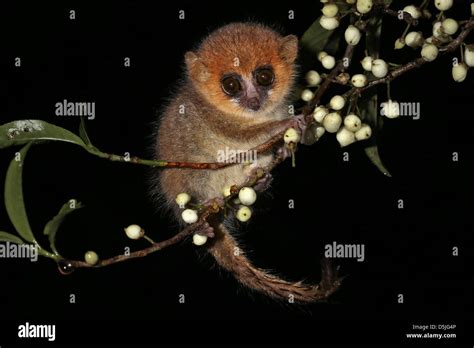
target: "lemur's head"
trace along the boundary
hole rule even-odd
[[[273,30],[263,25],[251,23],[233,23],[220,28],[212,33],[204,40],[196,51],[186,53],[185,58],[189,77],[196,88],[206,100],[223,112],[229,114],[252,118],[267,114],[283,103],[293,84],[295,69],[294,63],[297,56],[298,46],[298,39],[292,35],[283,37]]]

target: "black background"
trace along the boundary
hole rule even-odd
[[[170,326],[207,330],[234,332],[227,340],[244,336],[249,329],[265,331],[265,340],[271,342],[286,334],[296,342],[323,339],[335,341],[364,339],[394,324],[400,332],[379,338],[386,341],[399,341],[412,323],[455,323],[463,328],[462,316],[472,310],[472,221],[473,99],[474,95],[472,70],[463,85],[451,80],[451,57],[445,57],[392,83],[393,100],[421,103],[421,119],[386,120],[379,138],[381,156],[394,177],[384,177],[363,154],[363,143],[341,150],[331,134],[312,147],[301,146],[297,154],[297,167],[293,169],[287,161],[275,171],[272,192],[258,199],[258,211],[241,236],[254,263],[292,279],[318,282],[319,264],[326,243],[365,243],[366,261],[337,260],[346,279],[329,303],[308,306],[282,305],[240,287],[231,276],[217,270],[210,259],[199,254],[191,243],[184,243],[142,259],[95,270],[79,270],[68,276],[60,275],[53,261],[41,258],[36,264],[23,260],[0,260],[0,318],[15,326],[26,321],[43,323],[71,319],[127,320],[148,319],[147,329],[165,336]],[[185,1],[142,3],[120,1],[97,4],[73,3],[3,6],[0,12],[1,27],[0,114],[1,124],[18,119],[41,119],[77,132],[79,118],[54,116],[55,104],[63,100],[96,102],[96,120],[86,122],[93,144],[105,152],[150,157],[151,132],[159,109],[166,102],[182,73],[182,56],[211,30],[232,21],[254,20],[276,26],[283,33],[301,36],[319,14],[320,2],[199,2]],[[151,203],[147,181],[150,171],[146,167],[103,161],[70,144],[50,143],[31,148],[24,170],[24,193],[30,222],[41,243],[48,244],[41,234],[44,224],[72,197],[84,203],[86,207],[67,218],[58,235],[58,249],[69,258],[81,259],[87,250],[95,250],[104,258],[121,253],[126,245],[135,250],[146,246],[146,241],[128,241],[122,228],[137,222],[157,241],[178,232],[176,226]],[[395,63],[405,62],[417,55],[410,48],[393,54],[393,43],[405,27],[391,18],[385,24],[382,56]],[[0,180],[14,154],[17,148],[0,151]],[[457,10],[448,13],[456,18],[468,18],[470,1],[458,1]],[[72,324],[68,329],[73,338],[89,340],[87,327],[83,322],[80,333]],[[4,208],[0,205],[0,230],[14,232]],[[171,319],[219,319],[213,323],[164,323]],[[126,334],[112,325],[102,339],[111,340]],[[268,323],[233,322],[225,320],[293,320]],[[364,55],[362,46],[357,49],[354,71],[362,71],[357,62]],[[14,341],[15,329],[0,340]],[[14,57],[21,57],[22,68],[13,67]],[[123,67],[123,57],[131,57],[131,68]],[[178,10],[186,10],[186,20],[178,20]],[[310,68],[322,69],[318,65],[301,67],[301,75]],[[404,294],[405,304],[397,304],[397,294]],[[458,257],[451,256],[454,245],[461,249]],[[76,20],[69,20],[69,9],[76,10]],[[397,209],[397,199],[404,199],[404,210]],[[179,293],[186,296],[186,304],[178,304]],[[343,162],[343,151],[349,151],[350,162]],[[459,152],[460,162],[451,161],[454,151]],[[288,10],[295,10],[295,20],[288,20]],[[295,210],[288,209],[288,199],[295,200]],[[69,304],[69,294],[76,294],[76,304]],[[318,331],[323,320],[327,320],[324,332]],[[402,1],[395,1],[393,8],[402,8]],[[168,339],[176,342],[187,338],[180,336]],[[381,324],[382,319],[402,322]],[[336,332],[338,336],[326,337],[328,332]],[[462,329],[458,335],[470,334]]]

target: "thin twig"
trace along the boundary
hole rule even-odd
[[[386,7],[386,8],[381,9],[383,13],[397,18],[406,22],[408,24],[413,26],[417,26],[418,24],[418,20],[412,17],[408,12],[402,11],[396,11]],[[402,13],[402,18],[400,19],[400,12]]]

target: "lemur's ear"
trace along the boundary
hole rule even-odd
[[[185,55],[185,61],[188,73],[191,78],[197,81],[202,82],[206,82],[209,76],[207,68],[200,58],[192,51],[188,51]]]
[[[279,54],[282,59],[289,63],[293,63],[295,60],[297,56],[298,50],[298,38],[294,35],[290,35],[283,37],[280,41],[280,50]]]

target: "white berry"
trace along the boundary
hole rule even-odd
[[[242,204],[249,206],[255,203],[256,199],[257,199],[257,195],[254,189],[250,187],[243,187],[239,192],[238,196]]]
[[[421,51],[421,55],[425,60],[430,62],[436,59],[438,55],[438,49],[435,45],[431,44],[427,44],[425,45],[424,45]]]
[[[288,128],[284,134],[284,142],[288,144],[289,143],[298,143],[300,140],[300,136],[298,132],[293,128]]]
[[[369,56],[365,56],[361,62],[361,64],[362,66],[365,71],[371,71],[372,69],[373,58]]]
[[[354,74],[351,80],[351,81],[354,87],[358,87],[358,88],[366,86],[368,81],[366,76],[363,74],[356,74],[355,76]]]
[[[328,55],[328,53],[324,51],[322,51],[318,53],[318,60],[321,61],[322,61],[323,58]]]
[[[336,139],[339,143],[341,147],[344,147],[349,145],[355,142],[355,134],[344,127],[343,127],[337,132]]]
[[[184,221],[189,224],[190,224],[194,223],[198,221],[198,216],[197,211],[190,209],[186,209],[182,212],[181,216]]]
[[[332,30],[336,29],[339,25],[339,20],[334,17],[330,17],[323,15],[320,19],[320,23],[321,27],[327,30]]]
[[[380,59],[377,59],[373,61],[372,66],[372,74],[376,77],[381,78],[385,77],[388,73],[388,65],[384,60]]]
[[[204,235],[201,235],[196,233],[196,234],[193,235],[193,244],[194,244],[198,246],[204,245],[207,241],[208,237]]]
[[[342,121],[341,115],[339,113],[335,112],[334,113],[330,113],[324,118],[323,122],[323,126],[327,132],[332,133],[336,133],[339,129],[341,125]]]
[[[317,71],[311,70],[307,72],[306,76],[306,80],[309,86],[313,87],[319,85],[321,81],[321,77],[319,73]]]
[[[243,206],[238,209],[236,216],[239,221],[244,222],[248,221],[251,217],[252,213],[250,209],[246,206]]]
[[[329,113],[328,109],[323,106],[319,106],[317,107],[316,107],[313,113],[313,118],[314,118],[316,122],[321,123],[326,115]]]
[[[358,28],[352,25],[349,25],[345,32],[345,38],[346,42],[350,45],[357,45],[359,42],[361,38],[361,34]]]
[[[455,20],[451,18],[446,18],[442,23],[442,28],[445,34],[450,35],[452,35],[456,33],[459,27],[458,22]]]
[[[333,17],[337,15],[338,11],[338,6],[335,4],[328,4],[324,6],[322,10],[323,15],[329,17]]]
[[[176,202],[179,206],[180,208],[184,208],[185,206],[191,199],[190,195],[186,193],[179,193],[176,198]]]
[[[98,254],[96,252],[92,251],[88,251],[87,253],[86,251],[84,258],[87,264],[92,265],[96,265],[99,260]]]
[[[336,95],[332,97],[329,104],[330,108],[334,110],[341,110],[345,105],[345,100],[342,96],[338,95]]]
[[[465,50],[464,57],[464,61],[468,67],[474,67],[474,46],[467,46]]]
[[[366,124],[362,124],[361,128],[356,132],[355,133],[355,137],[357,141],[365,140],[370,138],[372,134],[372,130],[370,126]]]
[[[125,228],[125,232],[128,237],[129,238],[135,240],[142,238],[145,233],[143,229],[138,225],[134,224],[133,224]]]
[[[330,69],[334,68],[336,62],[334,57],[329,55],[325,55],[321,60],[321,63],[325,69]]]
[[[389,67],[387,63],[383,60],[381,59],[377,59],[373,61],[372,68],[372,73],[375,77],[382,78],[386,76],[387,75],[389,71]]]
[[[406,45],[410,47],[415,48],[422,45],[423,43],[423,37],[421,32],[417,32],[413,31],[406,35],[405,41]]]
[[[391,119],[399,117],[400,115],[399,103],[390,99],[390,100],[381,104],[382,109],[381,112],[382,116],[386,116],[386,117]]]
[[[451,8],[453,4],[453,0],[435,0],[435,5],[437,9],[441,11],[445,11]]]
[[[467,75],[468,70],[468,66],[467,65],[463,63],[459,63],[459,64],[454,65],[452,69],[452,73],[453,79],[457,82],[463,82],[465,79]]]
[[[417,7],[413,5],[409,5],[404,8],[403,11],[408,13],[410,14],[412,18],[417,19],[421,16],[421,12],[420,11]]]
[[[359,117],[357,115],[353,114],[348,114],[344,119],[344,127],[348,130],[352,132],[354,132],[358,131],[361,127],[361,121]]]
[[[446,36],[444,32],[441,30],[442,26],[442,22],[438,21],[433,24],[433,28],[432,32],[434,37],[437,38],[441,38]]]
[[[315,131],[315,138],[319,140],[324,134],[326,130],[325,129],[324,127],[317,127]]]
[[[358,12],[362,14],[366,14],[366,13],[370,12],[373,6],[373,1],[371,0],[357,0],[357,4],[356,7]]]
[[[301,95],[301,99],[306,102],[310,101],[313,97],[314,95],[312,91],[308,89],[306,89],[302,91]]]
[[[395,42],[394,47],[396,50],[401,49],[404,47],[405,47],[405,39],[401,38],[398,38]]]

